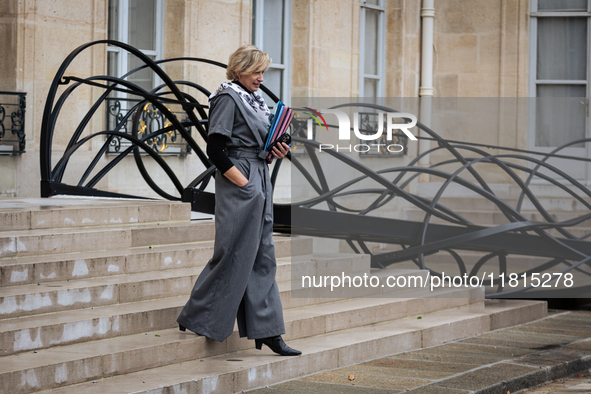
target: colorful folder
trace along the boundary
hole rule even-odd
[[[287,132],[288,129],[294,114],[292,109],[286,106],[279,100],[273,111],[273,115],[266,142],[265,146],[265,150],[267,150],[271,144],[272,144],[282,135]],[[270,163],[274,157],[271,152],[267,152],[267,161]]]

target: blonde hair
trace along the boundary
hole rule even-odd
[[[261,69],[266,70],[271,63],[271,59],[267,53],[262,51],[253,45],[244,45],[239,48],[232,54],[230,56],[226,73],[226,78],[229,80],[234,81],[239,79],[238,73],[246,75],[252,74]]]

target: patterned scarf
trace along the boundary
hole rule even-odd
[[[257,92],[249,92],[235,82],[222,82],[216,90],[209,97],[209,102],[225,89],[229,88],[235,91],[241,98],[244,103],[265,126],[268,130],[270,123],[271,113],[264,100]]]

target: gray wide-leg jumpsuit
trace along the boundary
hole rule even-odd
[[[267,163],[257,153],[267,132],[262,122],[254,116],[234,91],[226,89],[211,101],[210,108],[210,124],[209,133],[219,133],[229,136],[231,141],[228,147],[228,155],[233,163],[248,179],[248,183],[242,187],[235,185],[218,170],[215,179],[215,231],[214,254],[196,281],[189,300],[179,315],[177,322],[196,333],[221,342],[233,333],[235,317],[237,319],[240,336],[255,339],[285,334],[281,302],[275,277],[276,263],[272,232],[273,220],[272,187]]]

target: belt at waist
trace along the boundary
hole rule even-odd
[[[226,153],[228,157],[241,158],[261,158],[260,155],[261,150],[258,148],[235,148],[233,149],[228,149]]]

